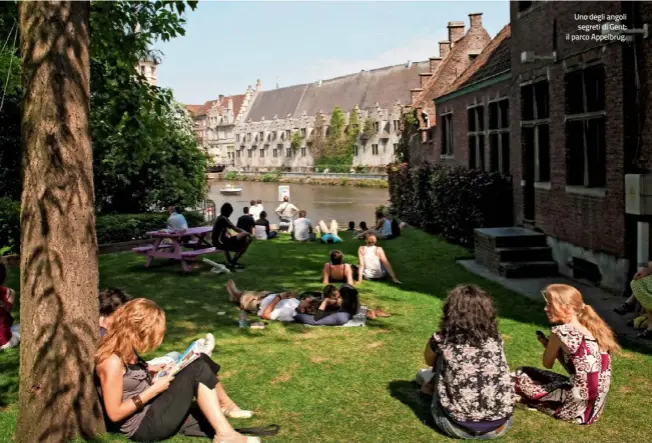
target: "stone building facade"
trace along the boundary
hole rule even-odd
[[[432,143],[434,147],[434,162],[453,165],[458,165],[488,171],[498,171],[510,175],[510,121],[509,117],[511,70],[511,35],[510,26],[506,25],[445,92],[434,100],[439,131]]]
[[[416,111],[417,118],[419,123],[419,135],[411,141],[410,152],[410,158],[416,162],[424,161],[435,162],[440,160],[436,143],[438,122],[434,99],[449,90],[453,84],[480,54],[492,39],[482,24],[482,13],[470,13],[469,18],[470,24],[469,29],[465,31],[465,23],[461,21],[448,22],[448,40],[439,42],[439,57],[431,59],[431,70],[430,75],[423,75],[423,80],[421,86],[411,89],[411,102],[408,112]]]
[[[146,79],[150,85],[157,86],[157,69],[160,62],[156,57],[151,56],[139,61],[137,69]]]
[[[624,36],[606,35],[602,30],[578,31],[578,25],[596,25],[588,16],[604,13],[603,24],[616,21],[607,16],[619,16],[628,29],[639,28],[652,19],[649,3],[627,2],[599,2],[597,8],[583,2],[550,3],[546,2],[511,2],[513,97],[511,117],[511,160],[514,183],[514,203],[517,223],[538,228],[548,235],[548,242],[562,274],[573,275],[574,268],[588,264],[599,269],[603,286],[620,290],[625,289],[636,258],[636,219],[625,214],[625,174],[648,171],[652,157],[652,146],[645,134],[650,134],[650,115],[644,111],[652,102],[650,95],[651,41],[639,35]],[[557,55],[526,64],[521,61],[521,54],[527,51],[539,56]],[[587,39],[566,40],[565,35],[587,35]]]

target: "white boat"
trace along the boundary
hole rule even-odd
[[[242,188],[236,187],[232,185],[228,185],[224,188],[220,188],[220,193],[226,195],[238,195],[242,193]]]

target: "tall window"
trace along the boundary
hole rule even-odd
[[[393,120],[393,130],[396,132],[398,132],[400,128],[400,121],[398,120]]]
[[[290,158],[291,156],[292,158],[292,149],[290,148],[286,148],[286,157]]]
[[[307,153],[306,151],[307,151],[305,147],[302,147],[300,151],[302,157],[305,157]]]
[[[243,151],[239,150],[235,152],[236,154],[236,158],[241,158],[241,154],[242,152]]]
[[[448,113],[440,117],[441,126],[442,128],[441,132],[442,142],[442,150],[441,154],[446,155],[453,156],[453,142],[452,119],[452,113]]]
[[[301,128],[300,133],[301,131],[301,137],[304,138],[306,137],[306,128]]]
[[[264,140],[264,133],[265,132],[261,131],[259,133],[259,140],[262,141]]]
[[[378,148],[378,144],[372,144],[372,155],[378,155],[379,152]]]
[[[484,106],[475,106],[467,110],[468,124],[468,146],[469,168],[474,169],[484,170],[484,147],[485,143],[484,122]]]
[[[397,153],[399,145],[400,144],[394,143],[393,146],[393,153]]]
[[[276,149],[273,149],[273,156],[274,158],[278,157],[278,149],[274,148]]]
[[[591,187],[604,187],[606,180],[605,124],[605,93],[604,89],[605,75],[603,65],[594,65],[585,68],[572,71],[565,74],[566,142],[567,168],[566,181],[568,185]]]
[[[248,150],[248,158],[252,158],[253,156],[253,149],[249,149],[251,150]]]
[[[265,149],[260,149],[260,158],[264,158],[265,156]]]
[[[289,129],[285,131],[285,137],[288,139],[292,138],[291,137],[291,129],[290,131]]]
[[[521,118],[522,136],[526,168],[532,168],[532,174],[534,182],[550,182],[550,150],[549,127],[549,81],[541,80],[534,83],[521,87],[522,114]]]
[[[508,175],[510,171],[509,130],[509,99],[504,99],[489,104],[489,129],[490,161],[490,170],[493,172],[497,171]]]
[[[246,141],[251,141],[251,137],[252,135],[251,133],[247,133]]]

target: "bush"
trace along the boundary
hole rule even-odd
[[[168,213],[147,213],[143,214],[129,214],[99,215],[96,219],[96,230],[98,244],[116,243],[147,238],[147,232],[164,228],[168,217]],[[20,235],[20,203],[0,197],[0,250],[6,251],[6,247],[10,248],[10,253],[19,253]],[[190,227],[200,226],[205,224],[203,216],[200,212],[185,212],[184,215]]]
[[[8,253],[19,253],[20,235],[20,206],[19,202],[11,200],[7,198],[0,198],[0,248],[2,251],[1,255]]]
[[[266,173],[262,176],[261,181],[264,182],[278,182],[280,179],[281,174],[279,173]]]
[[[511,226],[513,222],[512,207],[512,189],[511,178],[497,172],[487,172],[459,167],[424,164],[410,168],[406,163],[389,165],[387,168],[392,206],[392,210],[409,224],[420,227],[428,232],[442,236],[451,242],[468,247],[473,246],[473,229],[481,227]]]
[[[242,176],[235,171],[229,171],[225,174],[224,179],[227,180],[242,180],[247,176]]]

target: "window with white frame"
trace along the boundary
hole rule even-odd
[[[506,174],[510,174],[510,150],[509,121],[509,99],[504,99],[489,103],[489,135],[490,157],[490,171]]]
[[[484,106],[482,105],[472,107],[467,109],[468,129],[468,154],[469,168],[474,169],[484,170],[485,161],[485,154],[484,156],[485,146],[484,117]]]
[[[546,78],[521,87],[521,126],[524,155],[526,159],[531,158],[533,169],[533,178],[535,182],[550,182],[550,152],[549,113],[549,83]]]
[[[606,183],[605,103],[605,76],[604,65],[598,64],[575,70],[565,73],[566,153],[567,162],[566,183],[571,186],[596,187],[604,187]]]

